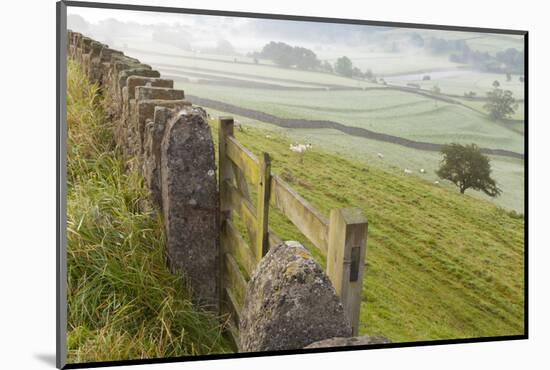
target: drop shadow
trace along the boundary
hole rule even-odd
[[[45,354],[44,353],[40,354],[34,354],[34,357],[44,363],[53,367],[56,367],[56,355],[54,354],[49,353]]]

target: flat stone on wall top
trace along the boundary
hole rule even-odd
[[[94,58],[99,57],[101,51],[104,46],[104,45],[99,42],[95,41],[92,41],[91,45],[90,43],[91,54],[91,58]]]
[[[184,99],[184,90],[177,90],[169,88],[160,87],[144,86],[139,86],[135,88],[135,92],[136,100],[149,100],[153,99],[168,100],[180,100]]]
[[[121,72],[120,71],[118,84],[119,90],[125,87],[127,83],[127,79],[131,76],[137,76],[150,77],[159,78],[160,74],[158,71],[145,68],[135,68],[131,69],[125,70]]]
[[[109,47],[103,47],[100,53],[100,58],[101,62],[109,62],[111,61],[111,57],[113,54],[122,55],[123,55],[123,52],[113,49],[107,48]]]
[[[352,328],[346,317],[342,304],[327,276],[305,248],[299,242],[285,242],[271,249],[259,264],[248,284],[247,293],[240,317],[240,351],[250,352],[300,349],[316,341],[334,337],[349,337],[352,333]]]
[[[132,75],[133,76],[128,77],[126,82],[128,91],[128,99],[135,99],[135,88],[138,86],[149,86],[156,87],[173,88],[173,80],[166,79],[160,78],[148,77]]]

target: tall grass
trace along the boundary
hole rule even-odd
[[[221,335],[223,329],[218,318],[192,305],[189,292],[181,278],[171,274],[165,266],[165,243],[162,220],[156,211],[143,211],[148,195],[141,176],[135,172],[127,174],[112,137],[111,124],[104,119],[98,87],[89,83],[76,62],[68,61],[68,94],[67,98],[68,120],[67,162],[68,176],[67,188],[68,282],[68,359],[69,363],[221,353],[230,351],[229,345]]]

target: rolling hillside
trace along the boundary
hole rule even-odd
[[[395,342],[523,334],[523,235],[524,219],[519,215],[468,195],[462,196],[453,190],[440,187],[428,181],[379,168],[375,162],[367,165],[316,149],[306,153],[303,163],[288,148],[290,140],[278,131],[245,126],[236,132],[237,138],[255,153],[266,151],[272,155],[272,172],[282,174],[301,195],[326,214],[333,208],[358,206],[363,209],[369,220],[369,233],[361,324],[361,333],[386,336]],[[312,248],[302,235],[273,208],[270,224],[283,239],[298,240]],[[213,116],[224,113],[208,110]],[[215,138],[217,128],[212,127]]]

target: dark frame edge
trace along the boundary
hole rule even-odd
[[[525,56],[525,77],[523,87],[523,96],[525,100],[525,105],[523,121],[524,129],[524,134],[523,138],[524,142],[523,151],[525,155],[523,166],[525,171],[523,191],[524,203],[523,218],[524,216],[523,245],[523,250],[524,254],[523,261],[524,274],[523,279],[524,288],[523,309],[523,328],[526,338],[529,339],[529,32],[526,31],[523,37],[523,53]]]
[[[56,367],[60,369],[65,367],[67,363],[67,318],[66,311],[67,307],[66,290],[66,211],[66,159],[62,149],[66,148],[65,136],[66,130],[66,82],[67,70],[66,65],[67,45],[66,41],[67,23],[67,5],[62,1],[57,1],[56,6],[56,123],[56,226],[57,230],[56,237],[56,353]]]
[[[309,349],[286,350],[261,352],[239,353],[205,355],[181,357],[173,357],[146,359],[122,360],[99,362],[75,363],[68,364],[62,369],[71,369],[90,368],[120,366],[185,362],[212,360],[247,358],[280,356],[304,354],[327,353],[366,350],[415,347],[440,345],[459,344],[472,344],[488,342],[519,340],[524,340],[528,339],[526,335],[512,335],[508,336],[471,338],[410,342],[352,346],[332,347]]]

